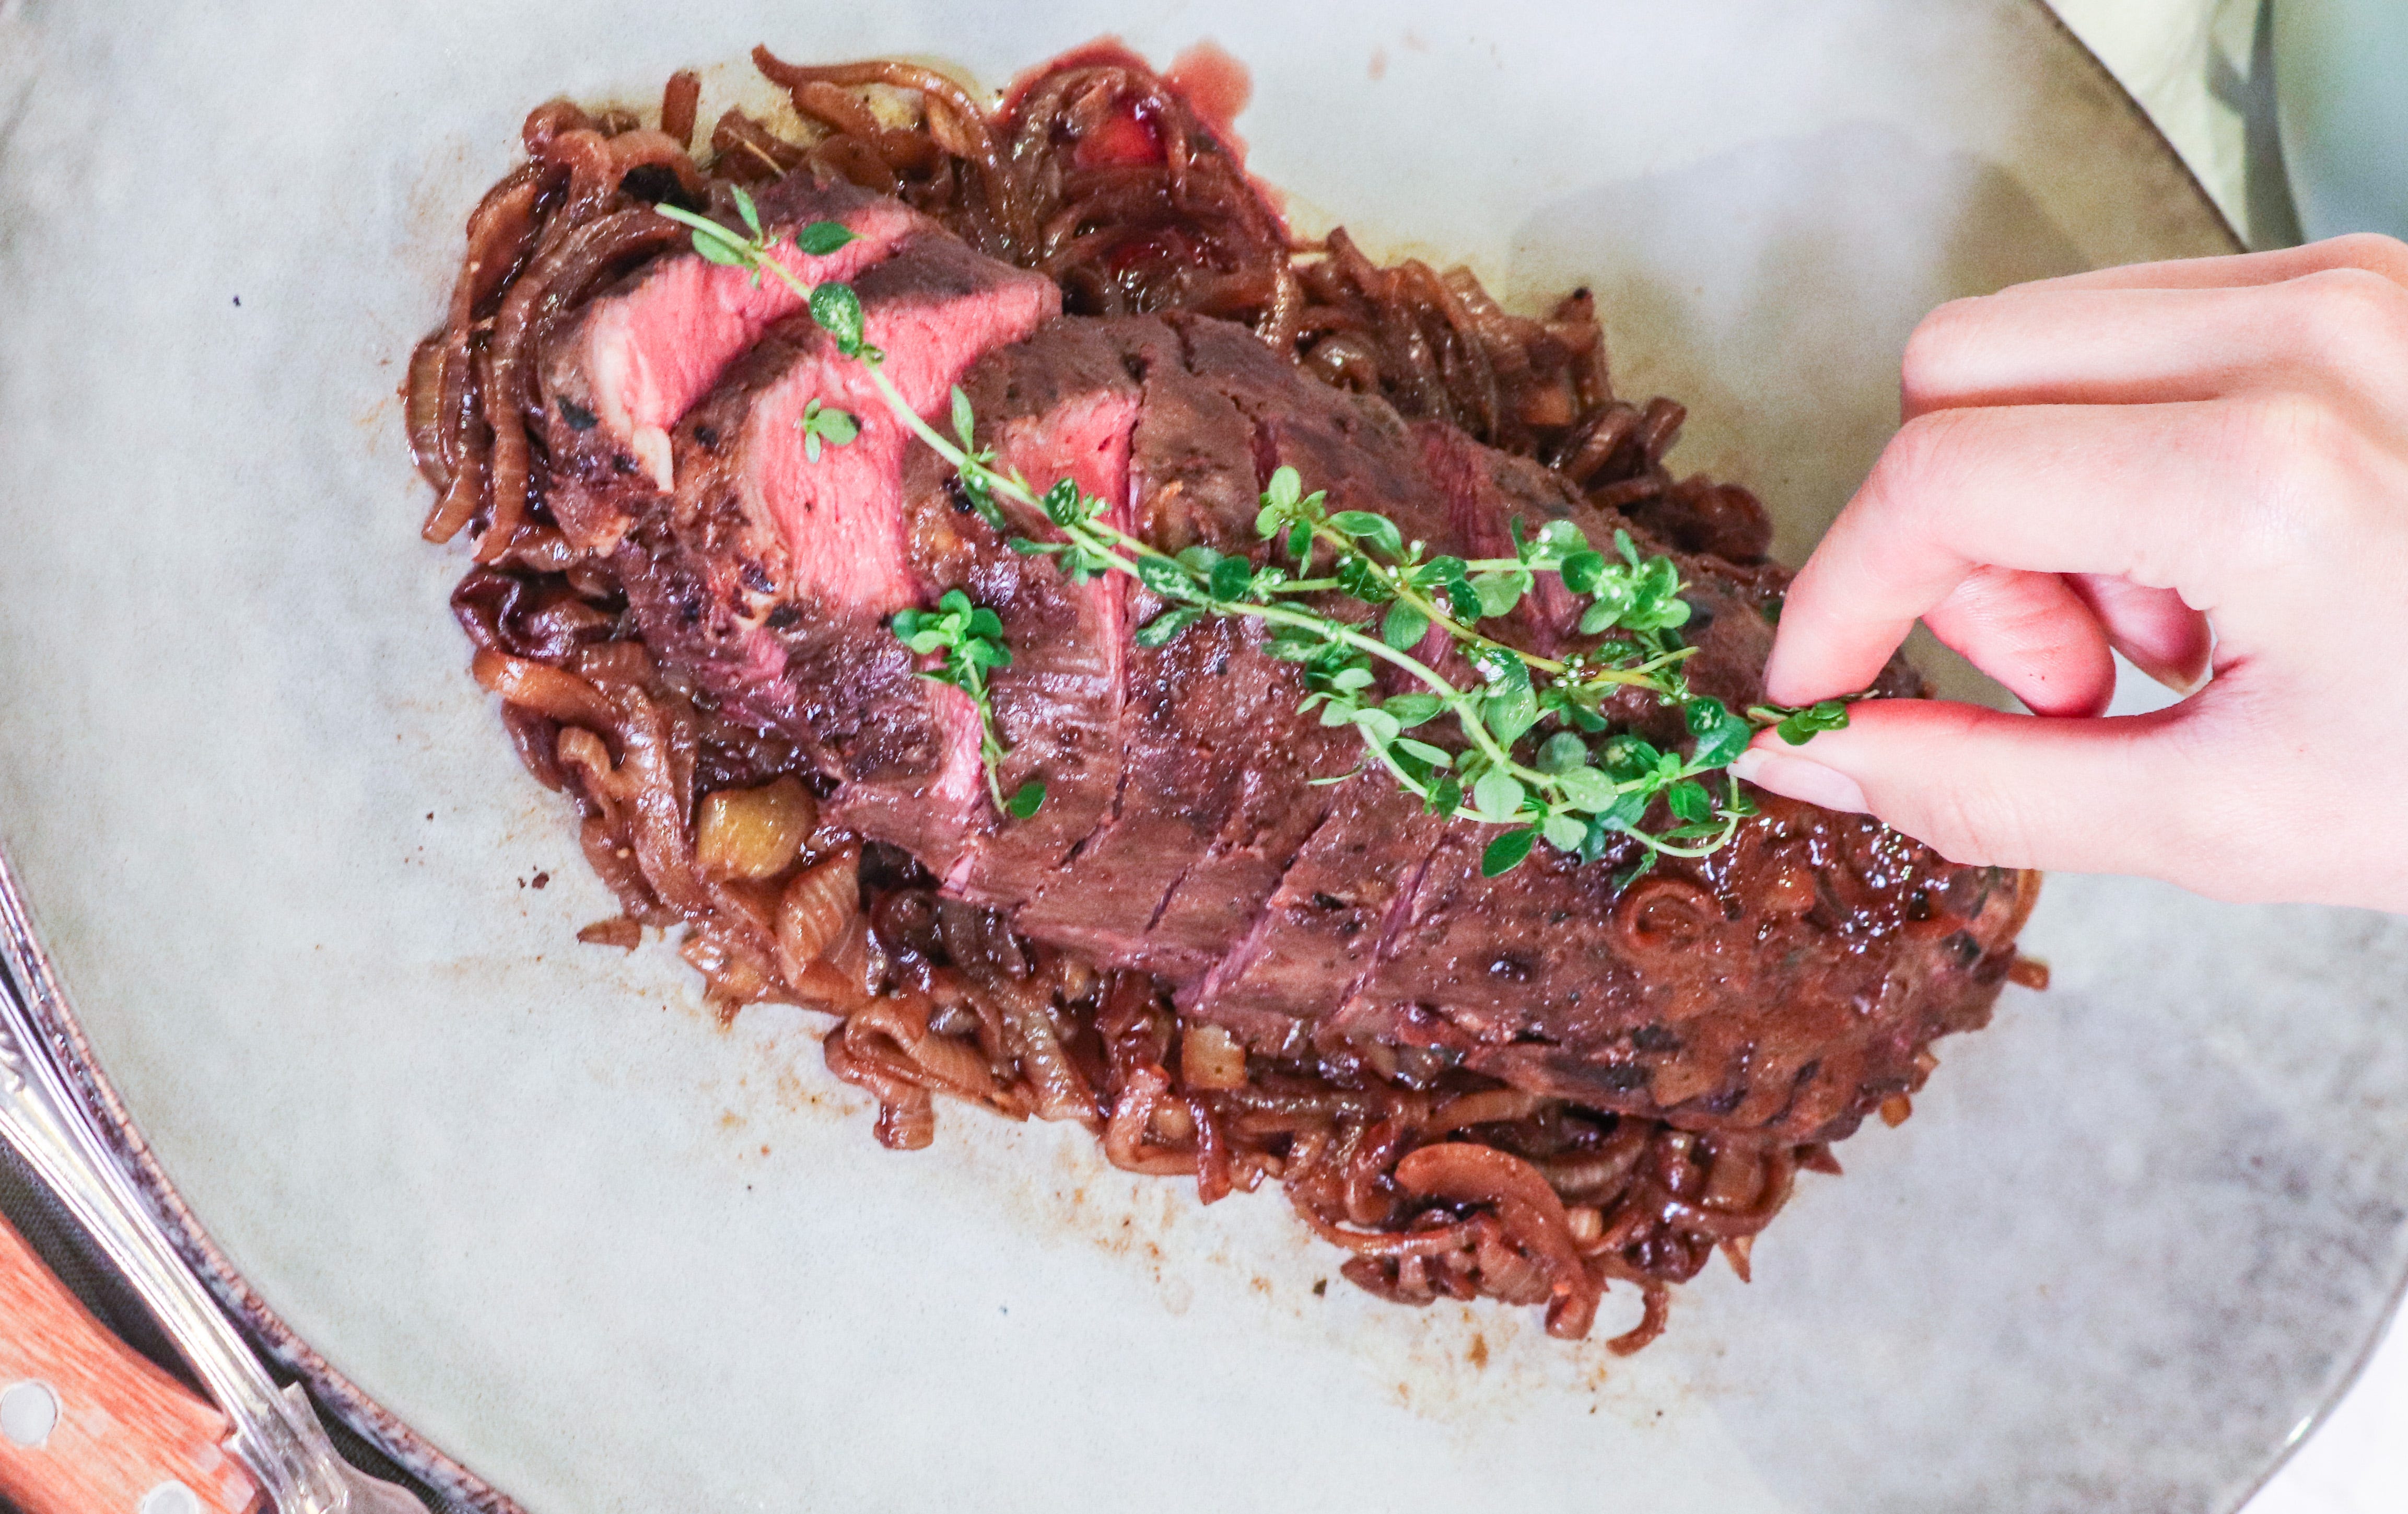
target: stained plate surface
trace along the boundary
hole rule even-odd
[[[193,1211],[270,1309],[418,1438],[537,1512],[679,1508],[1564,1509],[1774,1514],[2231,1508],[2350,1371],[2407,1268],[2408,925],[2344,912],[2224,908],[2141,882],[2056,878],[2028,937],[2057,987],[2005,997],[1994,1031],[1952,1044],[1913,1121],[1849,1143],[1845,1180],[1808,1179],[1742,1286],[1719,1268],[1681,1295],[1670,1337],[1632,1362],[1544,1339],[1528,1315],[1485,1305],[1403,1311],[1354,1292],[1271,1196],[1219,1204],[1104,1169],[1085,1134],[948,1111],[933,1151],[896,1156],[871,1144],[865,1101],[825,1074],[806,1017],[764,1011],[719,1033],[666,947],[625,958],[573,944],[576,928],[610,912],[559,812],[516,769],[443,606],[460,560],[425,548],[393,392],[410,343],[436,317],[474,195],[509,165],[520,115],[549,94],[644,101],[674,66],[735,59],[764,38],[792,56],[933,55],[989,81],[1106,30],[1160,60],[1208,35],[1252,65],[1257,95],[1240,125],[1308,230],[1343,220],[1378,252],[1461,257],[1526,309],[1579,281],[1600,293],[1625,392],[1680,396],[1694,413],[1678,462],[1749,483],[1775,504],[1792,561],[1845,497],[1893,424],[1897,356],[1917,315],[1946,296],[2120,260],[2227,251],[2222,226],[2131,106],[2037,7],[2011,0],[1459,6],[778,4],[44,4],[0,12],[0,814],[104,1066]],[[709,75],[706,118],[750,88],[725,66]]]

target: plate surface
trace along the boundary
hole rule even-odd
[[[1846,1145],[1846,1180],[1812,1179],[1758,1248],[1753,1288],[1716,1269],[1678,1298],[1670,1335],[1632,1362],[1546,1340],[1522,1310],[1389,1307],[1354,1291],[1272,1197],[1198,1207],[1183,1187],[1110,1172],[1085,1134],[948,1110],[929,1153],[878,1149],[863,1099],[824,1074],[807,1016],[762,1011],[718,1034],[671,952],[580,949],[575,928],[611,912],[558,809],[516,770],[443,605],[460,561],[424,548],[393,391],[410,343],[436,317],[474,195],[510,163],[519,116],[548,94],[646,100],[670,70],[771,43],[791,56],[938,55],[990,82],[1107,29],[1159,60],[1208,34],[1254,67],[1257,95],[1240,126],[1308,231],[1342,218],[1377,251],[1461,257],[1524,306],[1584,281],[1600,292],[1624,392],[1682,397],[1694,414],[1678,463],[1750,483],[1774,504],[1793,562],[1848,494],[1894,423],[1896,357],[1916,316],[1945,296],[2110,262],[2229,250],[2212,210],[2127,100],[2036,6],[2014,0],[1381,7],[1377,19],[1245,0],[1203,8],[943,5],[257,4],[0,8],[0,818],[105,1066],[162,1163],[234,1266],[326,1362],[477,1475],[531,1508],[1522,1508],[1768,1514],[2231,1508],[2350,1372],[2408,1267],[2408,922],[2338,912],[2228,908],[2128,880],[2055,878],[2027,940],[2057,973],[2046,995],[2010,990],[1991,1032],[1952,1043],[1913,1121]],[[706,118],[750,87],[733,66],[709,75]]]

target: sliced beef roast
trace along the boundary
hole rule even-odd
[[[1410,1045],[1528,1089],[1696,1127],[1764,1129],[1799,1141],[1835,1138],[1916,1077],[1928,1040],[1985,1020],[2029,897],[2016,874],[1957,868],[1873,823],[1770,799],[1727,849],[1616,886],[1641,851],[1627,840],[1587,867],[1546,850],[1498,880],[1480,875],[1484,829],[1434,817],[1363,758],[1354,736],[1299,712],[1301,675],[1266,654],[1254,622],[1207,618],[1156,650],[1133,640],[1161,604],[1119,575],[1073,584],[1050,557],[1018,555],[973,511],[939,458],[895,425],[855,365],[799,316],[775,324],[673,429],[673,489],[643,508],[618,558],[648,642],[735,710],[793,736],[837,785],[831,813],[867,836],[908,848],[956,895],[1009,910],[1025,934],[1168,979],[1187,1015],[1226,1026],[1256,1048],[1370,1058]],[[1040,488],[1064,476],[1106,502],[1112,521],[1167,549],[1200,543],[1262,559],[1254,520],[1269,472],[1289,465],[1336,507],[1378,510],[1434,553],[1509,555],[1512,524],[1570,520],[1608,553],[1630,521],[1581,500],[1544,469],[1303,378],[1242,327],[1190,316],[1054,319],[1054,287],[922,231],[854,280],[887,374],[924,415],[958,378],[974,402],[981,442]],[[922,677],[883,621],[957,586],[998,613],[1014,660],[991,680],[1007,790],[1036,777],[1049,796],[1033,819],[1007,820],[989,801],[969,701]],[[1693,685],[1735,706],[1756,700],[1781,570],[1675,553],[1688,584]],[[1553,650],[1576,635],[1573,600],[1554,584],[1528,598],[1499,634]],[[859,440],[812,455],[797,423],[813,402],[857,417]],[[1609,711],[1660,743],[1684,739],[1681,717],[1635,692]],[[1917,692],[1901,664],[1883,691]]]

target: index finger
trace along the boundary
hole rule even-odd
[[[2114,575],[2149,588],[2175,588],[2194,608],[2208,609],[2222,597],[2223,578],[2259,526],[2244,505],[2246,471],[2236,459],[2247,444],[2239,409],[2226,400],[2150,405],[2000,407],[1940,411],[1919,417],[1901,429],[1789,589],[1765,678],[1772,701],[1798,706],[1868,687],[1918,620],[1981,567]]]
[[[2379,234],[2358,232],[2299,247],[2258,252],[2127,265],[2010,286],[2000,293],[2065,289],[2139,289],[2160,290],[2246,287],[2274,283],[2336,268],[2357,268],[2376,273],[2408,287],[2408,243]]]

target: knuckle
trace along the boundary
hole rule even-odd
[[[1894,512],[1928,507],[1928,502],[1942,497],[1945,488],[1962,472],[1969,436],[1978,422],[1978,411],[1941,410],[1914,417],[1899,428],[1878,459],[1868,481],[1868,490]]]
[[[2400,285],[2408,285],[2408,243],[2380,233],[2362,232],[2341,235],[2315,245],[2314,250],[2329,258],[2333,266],[2368,272]]]
[[[2256,397],[2236,406],[2225,460],[2241,485],[2233,501],[2238,516],[2230,522],[2236,545],[2261,561],[2305,565],[2347,560],[2373,541],[2398,536],[2399,468],[2365,432],[2357,414],[2337,398],[2315,393],[2290,392]]]
[[[2358,267],[2329,267],[2270,288],[2288,345],[2314,365],[2347,375],[2389,373],[2396,370],[2408,347],[2408,289],[2381,274]]]
[[[2327,397],[2312,392],[2286,391],[2250,397],[2231,403],[2225,460],[2238,477],[2250,481],[2259,502],[2286,512],[2329,504],[2356,470],[2360,440],[2352,419]],[[2300,522],[2285,517],[2286,534]]]

